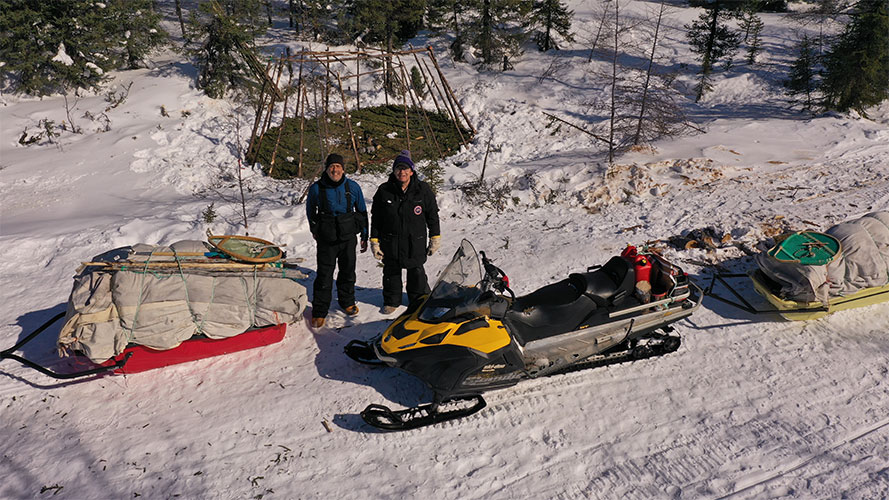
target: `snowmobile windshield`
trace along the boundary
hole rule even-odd
[[[426,321],[440,321],[457,316],[472,309],[482,291],[480,285],[482,278],[481,264],[474,248],[470,242],[464,239],[451,261],[441,273],[429,297],[419,315],[419,319]]]

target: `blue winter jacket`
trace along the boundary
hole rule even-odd
[[[338,182],[334,183],[324,171],[319,180],[312,184],[309,190],[306,205],[306,209],[312,235],[318,235],[319,224],[330,224],[329,216],[337,217],[349,213],[347,202],[346,189],[350,193],[352,209],[358,229],[362,242],[368,239],[368,224],[367,209],[361,188],[358,184],[345,176]],[[323,197],[321,192],[322,188],[324,190]]]

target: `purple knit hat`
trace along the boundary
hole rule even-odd
[[[393,163],[393,173],[399,165],[405,165],[415,172],[416,172],[415,167],[408,150],[403,150],[395,159]]]

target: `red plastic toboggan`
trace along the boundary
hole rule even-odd
[[[117,374],[129,374],[142,372],[153,369],[231,353],[280,342],[284,337],[286,330],[286,323],[279,324],[247,331],[241,334],[226,338],[220,339],[197,338],[184,341],[177,347],[165,350],[157,350],[142,346],[132,346],[127,348],[120,354],[102,363],[101,366],[111,366],[131,354],[125,365],[113,371]]]

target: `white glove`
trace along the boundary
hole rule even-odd
[[[427,248],[427,256],[431,256],[438,251],[440,247],[441,241],[440,235],[436,236],[432,236],[429,241]]]
[[[382,260],[384,255],[380,247],[378,240],[374,238],[370,240],[371,251],[373,255],[376,260]]]

